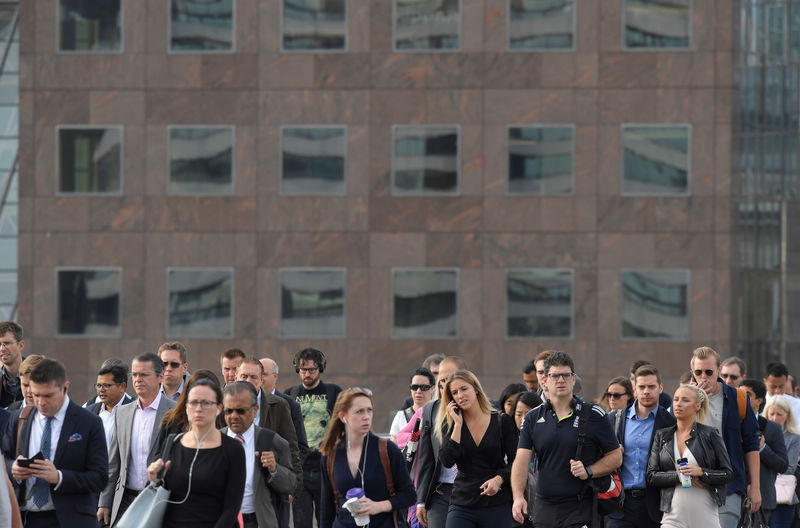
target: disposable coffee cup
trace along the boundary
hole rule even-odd
[[[370,523],[370,515],[357,515],[357,512],[360,508],[359,499],[365,496],[363,489],[359,488],[350,488],[346,494],[346,500],[342,507],[347,509],[352,515],[357,526],[364,526]]]

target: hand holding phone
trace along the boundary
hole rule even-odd
[[[30,458],[23,458],[16,461],[19,466],[26,468],[30,468],[31,463],[36,460],[44,460],[45,458],[42,452],[40,451]]]

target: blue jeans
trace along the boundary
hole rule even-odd
[[[312,528],[314,516],[319,523],[319,514],[321,490],[321,473],[320,469],[310,470],[303,468],[303,489],[301,494],[295,498],[292,504],[295,528]]]
[[[448,510],[445,528],[510,528],[512,525],[511,504],[504,504],[488,508],[467,507],[450,504]]]
[[[778,504],[775,510],[773,510],[769,523],[770,528],[789,528],[792,522],[795,510],[795,505]]]
[[[725,505],[718,508],[721,528],[737,528],[741,515],[742,497],[743,496],[737,493],[732,493],[726,497]]]

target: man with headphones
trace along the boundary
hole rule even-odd
[[[301,383],[286,390],[285,394],[294,399],[300,405],[309,448],[309,452],[303,463],[303,492],[293,501],[294,528],[312,528],[314,516],[319,521],[319,509],[321,490],[320,455],[319,448],[324,438],[336,399],[341,390],[338,385],[322,382],[321,375],[326,369],[326,356],[320,351],[310,347],[297,352],[293,359],[293,365],[300,378]]]

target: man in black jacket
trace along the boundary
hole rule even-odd
[[[623,448],[622,474],[625,493],[624,511],[609,514],[606,524],[607,528],[659,528],[662,515],[659,506],[661,489],[646,485],[646,474],[647,462],[655,431],[675,424],[676,420],[663,406],[659,405],[659,397],[663,389],[659,371],[652,365],[646,364],[636,369],[634,391],[636,398],[631,406],[624,410],[619,410],[609,414],[608,418]]]

